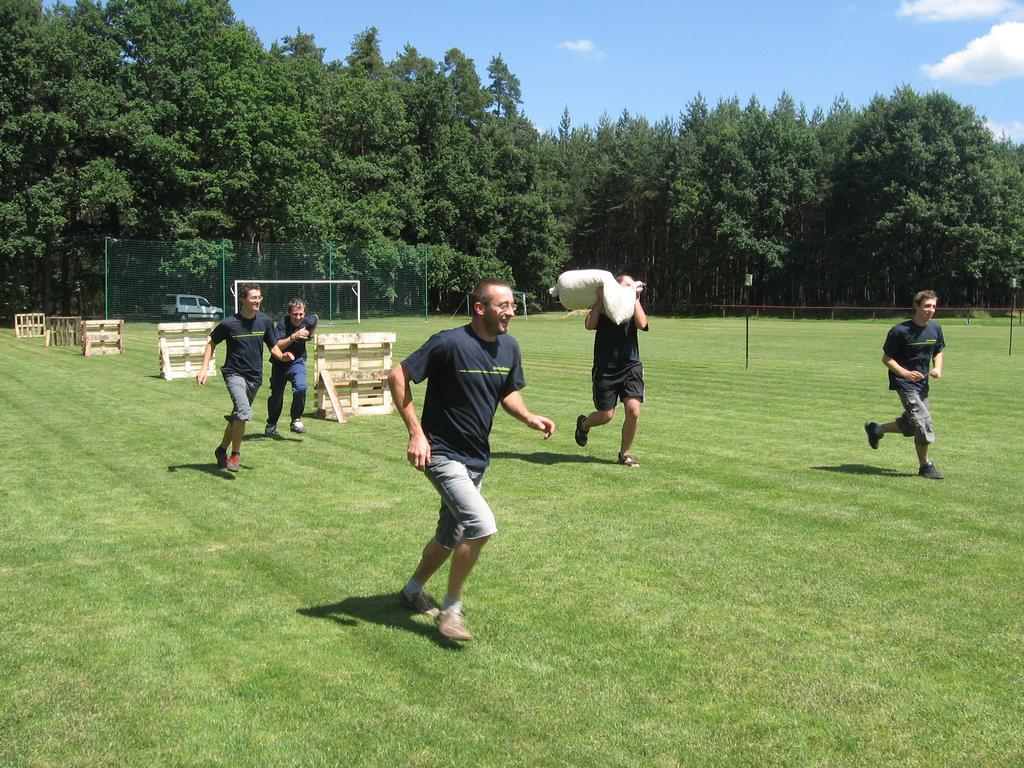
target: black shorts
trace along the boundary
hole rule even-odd
[[[600,411],[614,409],[620,399],[624,401],[628,398],[637,398],[642,402],[644,401],[645,387],[643,377],[643,365],[638,362],[624,369],[612,371],[593,372],[593,400],[595,409]]]

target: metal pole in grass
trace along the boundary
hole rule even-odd
[[[747,272],[744,277],[745,309],[745,369],[749,368],[749,312],[750,288],[752,284],[753,275]]]
[[[111,238],[103,238],[103,319],[111,319],[111,260],[109,248],[111,242]],[[1013,312],[1010,313],[1010,323],[1013,324]]]
[[[1015,304],[1016,294],[1018,286],[1018,278],[1011,278],[1011,307],[1009,327],[1009,355],[1012,356],[1012,333],[1014,318],[1014,314],[1016,309]]]
[[[226,315],[227,302],[226,299],[227,292],[226,283],[226,240],[222,238],[221,245],[221,267],[222,289],[222,307],[226,311],[222,314]]]

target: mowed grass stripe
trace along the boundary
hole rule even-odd
[[[1005,327],[947,324],[947,374],[934,388],[943,484],[918,479],[911,442],[889,437],[873,452],[863,438],[863,420],[897,415],[879,358],[887,323],[751,320],[751,368],[743,370],[743,320],[652,319],[652,333],[640,336],[649,390],[635,452],[645,465],[634,472],[613,464],[622,417],[594,432],[586,450],[571,442],[575,414],[589,411],[591,338],[578,315],[518,318],[511,328],[523,347],[529,407],[557,419],[560,431],[548,442],[498,411],[485,490],[502,527],[466,590],[466,606],[477,641],[459,652],[440,643],[429,620],[406,616],[392,601],[432,527],[437,497],[405,461],[405,431],[398,417],[365,417],[340,425],[314,421],[302,441],[247,439],[238,478],[208,470],[229,402],[219,378],[206,387],[158,380],[154,326],[129,324],[127,356],[89,359],[0,333],[0,351],[16,363],[0,386],[0,425],[20,440],[4,447],[3,518],[0,660],[0,763],[15,765],[689,765],[1013,765],[1021,759],[1021,477],[1011,446],[1020,423],[1020,360],[1005,355]],[[409,319],[337,325],[336,330],[396,330],[398,360],[452,319]],[[256,405],[255,433],[265,412],[265,387]],[[36,459],[43,472],[10,471]]]

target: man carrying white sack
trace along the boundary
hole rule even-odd
[[[625,418],[622,428],[618,463],[634,469],[640,466],[630,452],[637,432],[641,406],[644,399],[643,365],[640,360],[638,346],[638,330],[649,331],[648,320],[639,298],[644,286],[628,275],[621,275],[616,279],[621,286],[635,289],[637,296],[631,318],[618,326],[604,313],[604,292],[602,286],[597,288],[597,299],[585,319],[585,328],[596,331],[592,375],[594,412],[576,418],[575,442],[582,447],[587,445],[590,429],[612,421],[619,399],[625,404]]]

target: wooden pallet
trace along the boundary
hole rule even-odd
[[[387,379],[392,363],[393,346],[397,336],[393,332],[364,333],[318,334],[316,338],[316,413],[318,417],[343,422],[347,417],[361,415],[388,414],[394,410]]]
[[[194,378],[200,369],[205,349],[215,322],[199,322],[162,323],[157,325],[158,337],[158,348],[160,364],[160,377],[166,380],[172,380],[186,378]],[[207,370],[209,377],[217,374],[215,359],[211,357]]]
[[[124,319],[113,319],[111,320],[82,320],[80,328],[80,342],[85,356],[123,354],[125,350],[124,341]]]
[[[15,329],[15,334],[16,338],[22,338],[43,337],[45,334],[46,317],[44,313],[20,313],[14,315]]]
[[[81,317],[75,316],[51,316],[47,318],[44,345],[48,347],[53,346],[80,346],[80,331]]]

